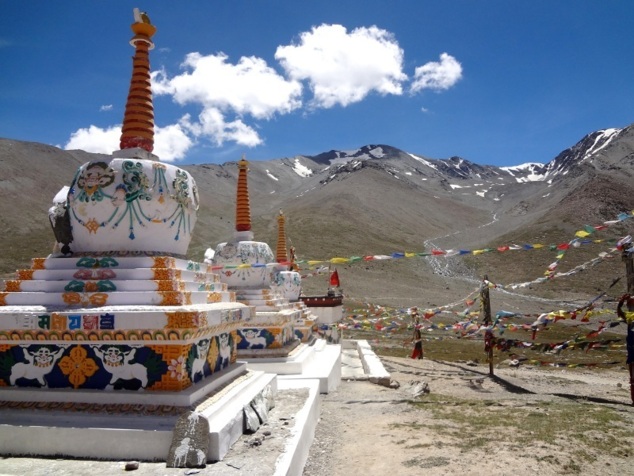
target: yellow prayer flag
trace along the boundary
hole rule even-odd
[[[335,264],[343,264],[348,263],[349,259],[348,258],[334,257],[329,260],[330,263]]]

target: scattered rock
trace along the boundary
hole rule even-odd
[[[245,444],[250,447],[256,447],[261,445],[263,440],[261,439],[263,438],[256,437],[248,440],[245,440]]]
[[[180,416],[174,428],[172,441],[166,463],[166,467],[181,468],[201,468],[206,466],[208,446],[209,446],[209,421],[196,411],[187,412]]]
[[[426,394],[430,393],[430,390],[428,382],[424,381],[412,381],[410,382],[411,388],[411,392],[413,396],[414,397],[416,397]]]
[[[133,471],[138,469],[139,467],[139,462],[137,461],[130,461],[125,464],[125,471]]]
[[[263,390],[262,395],[263,397],[266,402],[267,406],[267,410],[269,411],[275,408],[275,396],[270,385],[269,385]]]
[[[257,395],[254,399],[250,404],[256,413],[259,419],[261,424],[266,424],[268,421],[268,413],[269,409],[266,398],[261,394]]]
[[[243,408],[244,421],[244,425],[243,432],[246,434],[251,434],[256,432],[259,428],[261,424],[260,418],[259,418],[257,413],[250,403]]]
[[[386,387],[390,387],[391,380],[389,376],[389,375],[385,376],[370,376],[369,379],[370,382]]]

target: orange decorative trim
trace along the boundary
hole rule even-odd
[[[167,291],[174,291],[175,286],[173,281],[165,280],[159,280],[154,282],[157,284],[158,291],[162,292]]]
[[[212,293],[208,293],[207,299],[207,303],[213,303],[222,302],[222,294],[218,292],[210,292]]]
[[[19,281],[20,280],[32,280],[34,275],[34,270],[32,269],[24,269],[22,270],[17,270],[16,275]]]
[[[31,268],[34,270],[43,269],[45,269],[45,262],[46,258],[33,258],[32,260],[32,264]]]
[[[94,281],[86,281],[85,284],[85,291],[88,292],[94,292],[98,291],[98,286],[96,282]]]
[[[153,259],[154,263],[152,267],[153,269],[160,268],[173,268],[174,262],[172,258],[164,256],[159,256],[157,257],[153,257]]]
[[[159,305],[162,306],[171,306],[182,305],[184,300],[184,296],[181,292],[168,291],[158,292],[163,297]]]
[[[5,291],[10,292],[20,292],[21,288],[20,283],[22,282],[19,280],[9,280],[5,282]]]
[[[200,317],[202,313],[196,312],[174,312],[166,313],[168,318],[168,322],[165,328],[178,329],[184,329],[195,328],[199,327]]]
[[[154,280],[163,281],[171,280],[173,275],[174,270],[165,268],[157,268],[153,269]]]

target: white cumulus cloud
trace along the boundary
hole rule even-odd
[[[415,69],[415,75],[414,80],[411,86],[411,92],[415,93],[424,89],[430,89],[438,91],[448,89],[456,84],[462,77],[462,66],[454,57],[446,53],[441,53],[439,62],[430,62]]]
[[[235,64],[229,63],[226,55],[222,53],[204,56],[195,52],[187,55],[182,66],[184,72],[169,78],[165,71],[152,72],[153,92],[157,95],[170,95],[176,103],[182,105],[191,104],[202,107],[198,124],[193,124],[192,131],[209,137],[211,141],[219,145],[228,140],[250,147],[261,144],[262,140],[255,129],[244,122],[244,116],[250,116],[257,120],[271,119],[275,114],[287,114],[301,106],[302,85],[297,81],[287,79],[279,74],[262,59],[254,57],[243,57]]]
[[[71,150],[80,149],[88,152],[110,154],[114,151],[119,149],[119,141],[121,133],[121,125],[117,125],[106,128],[102,128],[92,125],[87,128],[81,128],[71,134],[69,141],[62,147],[66,150]]]
[[[307,80],[314,95],[312,105],[316,107],[330,108],[338,104],[344,106],[360,101],[373,91],[383,95],[391,94],[398,95],[402,94],[402,82],[408,78],[402,71],[403,52],[392,34],[375,26],[358,28],[349,32],[343,25],[322,25],[300,35],[298,44],[278,47],[275,56],[291,79],[302,81]]]
[[[254,57],[242,57],[237,64],[227,63],[228,57],[222,53],[204,56],[196,52],[187,55],[182,65],[183,73],[170,78],[162,71],[152,73],[154,94],[170,94],[178,104],[197,103],[205,107],[212,107],[241,114],[247,114],[259,119],[267,119],[278,113],[286,113],[301,106],[301,84],[296,81],[290,81],[280,75],[262,59]]]
[[[80,149],[88,152],[110,154],[120,149],[121,124],[105,128],[92,125],[87,128],[81,128],[71,134],[69,141],[62,147],[66,150]],[[184,159],[187,151],[195,144],[188,135],[188,126],[185,120],[180,123],[163,127],[155,127],[154,146],[153,153],[163,161],[168,162],[178,161]]]
[[[199,115],[199,124],[192,124],[192,129],[198,135],[204,135],[210,138],[216,146],[221,146],[226,141],[231,141],[249,147],[254,147],[263,143],[256,130],[249,126],[239,119],[227,122],[220,109],[208,107]]]
[[[178,161],[184,159],[188,150],[193,146],[194,142],[189,136],[187,132],[187,124],[181,123],[169,125],[165,127],[155,127],[155,131],[154,148],[153,153],[157,155],[160,159],[167,162]]]

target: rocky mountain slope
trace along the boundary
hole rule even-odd
[[[335,257],[390,255],[394,252],[425,252],[435,248],[468,250],[514,242],[553,243],[570,240],[576,229],[614,219],[620,212],[633,210],[634,125],[621,129],[610,129],[591,133],[546,164],[527,164],[511,167],[479,165],[462,158],[434,159],[403,151],[389,145],[367,145],[353,151],[331,151],[316,155],[250,162],[249,183],[255,238],[276,247],[276,215],[282,208],[287,218],[287,232],[301,259],[326,260]],[[46,213],[57,190],[70,183],[79,164],[105,156],[78,151],[66,151],[40,144],[0,139],[0,200],[3,205],[0,216],[1,236],[0,276],[8,276],[14,269],[26,266],[30,257],[48,255],[54,241]],[[443,258],[445,265],[428,258],[368,262],[339,266],[347,291],[360,301],[384,298],[395,301],[420,294],[421,288],[432,293],[448,289],[457,294],[473,286],[472,279],[483,273],[496,276],[501,283],[541,274],[553,256],[535,253],[516,253],[513,257]],[[237,167],[235,162],[185,166],[196,180],[201,196],[201,208],[189,255],[191,259],[202,260],[205,249],[233,237]],[[601,239],[628,233],[629,223],[609,229]],[[571,265],[601,251],[596,247],[570,261]],[[306,280],[307,290],[322,288],[321,280]],[[457,275],[466,281],[461,285],[446,280]],[[620,264],[611,267],[609,273],[618,272]],[[597,288],[594,282],[585,288]]]

